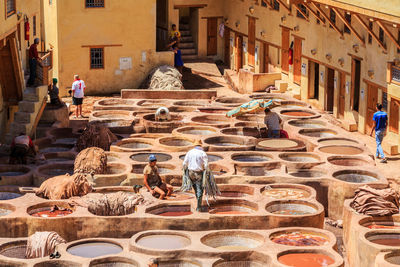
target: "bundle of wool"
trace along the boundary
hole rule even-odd
[[[104,150],[100,148],[96,147],[91,147],[83,150],[78,154],[75,160],[74,165],[74,173],[80,173],[93,174],[91,175],[98,174],[107,174],[107,156]]]
[[[98,122],[92,122],[94,123],[89,123],[82,133],[79,137],[76,144],[78,151],[81,151],[87,148],[92,147],[97,147],[109,152],[112,143],[118,140],[117,138],[109,129]]]
[[[56,251],[56,247],[60,244],[67,242],[55,232],[36,232],[35,234],[31,235],[28,239],[27,243],[27,247],[25,257],[27,259],[40,258],[48,256]]]
[[[175,68],[171,66],[166,65],[162,65],[152,70],[146,79],[143,83],[141,87],[146,89],[157,90],[182,90],[184,89],[182,81],[181,82],[182,77],[181,73]]]
[[[43,198],[47,198],[52,200],[63,199],[68,199],[74,196],[84,196],[92,191],[92,176],[89,174],[76,173],[71,176],[68,174],[54,177],[47,180],[41,184],[40,188],[35,190],[36,195]]]

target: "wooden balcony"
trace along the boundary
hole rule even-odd
[[[37,81],[39,85],[50,85],[52,82],[53,56],[53,52],[51,51],[47,51],[49,52],[38,52],[41,60],[42,65],[41,66],[38,62],[37,69]]]

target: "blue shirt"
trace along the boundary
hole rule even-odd
[[[387,118],[387,113],[382,111],[378,111],[374,113],[373,118],[373,119],[376,123],[375,131],[384,129],[386,128],[386,124],[388,117]]]

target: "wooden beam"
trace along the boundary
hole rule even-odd
[[[225,17],[221,16],[208,16],[210,17],[205,16],[200,18],[203,19],[212,19],[210,18],[222,19]]]
[[[309,17],[296,5],[298,4],[293,3],[292,7],[293,5],[297,11],[303,16],[305,20],[309,22]]]
[[[335,31],[337,31],[341,36],[343,39],[343,32],[339,30],[337,26],[336,26],[334,22],[332,22],[330,18],[324,13],[322,9],[313,2],[310,3],[315,7],[313,8],[315,8],[319,11],[321,15],[325,18]]]
[[[336,7],[332,7],[333,10],[346,26],[350,29],[351,33],[353,33],[361,43],[365,46],[365,42],[364,38],[362,38],[352,26],[346,19],[339,11]]]
[[[19,59],[19,55],[18,51],[16,38],[15,37],[9,39],[10,45],[11,55],[13,63],[15,79],[16,80],[17,92],[18,100],[22,100],[22,90],[24,86],[24,81],[22,71],[21,61]]]
[[[191,5],[189,4],[187,5],[174,5],[174,9],[185,8],[202,8],[207,7],[207,4],[195,4]]]
[[[379,40],[379,39],[374,32],[370,30],[368,26],[362,19],[358,14],[354,13],[353,15],[367,31],[378,43],[384,51],[386,54],[387,52],[386,46]]]
[[[261,1],[266,4],[270,9],[274,9],[273,8],[272,4],[268,1],[264,0]]]
[[[303,4],[309,11],[310,12],[319,20],[325,25],[326,25],[325,20],[326,19],[321,18],[318,14],[317,12],[316,12],[307,5],[307,3],[303,3]]]
[[[400,45],[396,39],[393,35],[383,23],[382,21],[378,20],[376,20],[376,22],[382,29],[389,38],[390,39],[392,40],[397,47],[397,49],[400,49]]]
[[[282,0],[277,0],[275,1],[279,2],[279,4],[283,6],[289,13],[290,15],[291,13],[291,8],[287,6],[286,5]]]

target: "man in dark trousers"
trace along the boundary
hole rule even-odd
[[[387,163],[387,160],[385,156],[381,145],[384,137],[386,133],[386,130],[388,117],[386,112],[382,111],[383,105],[378,103],[376,107],[377,112],[374,113],[373,118],[374,125],[373,126],[370,135],[372,136],[374,129],[375,131],[375,137],[377,146],[376,153],[376,157],[378,158],[382,158],[381,163]]]
[[[39,38],[35,38],[34,41],[34,43],[30,46],[29,51],[29,65],[30,75],[29,79],[27,83],[27,86],[34,86],[36,78],[36,70],[38,62],[40,64],[41,64],[40,59],[38,55],[37,45],[39,44]]]

